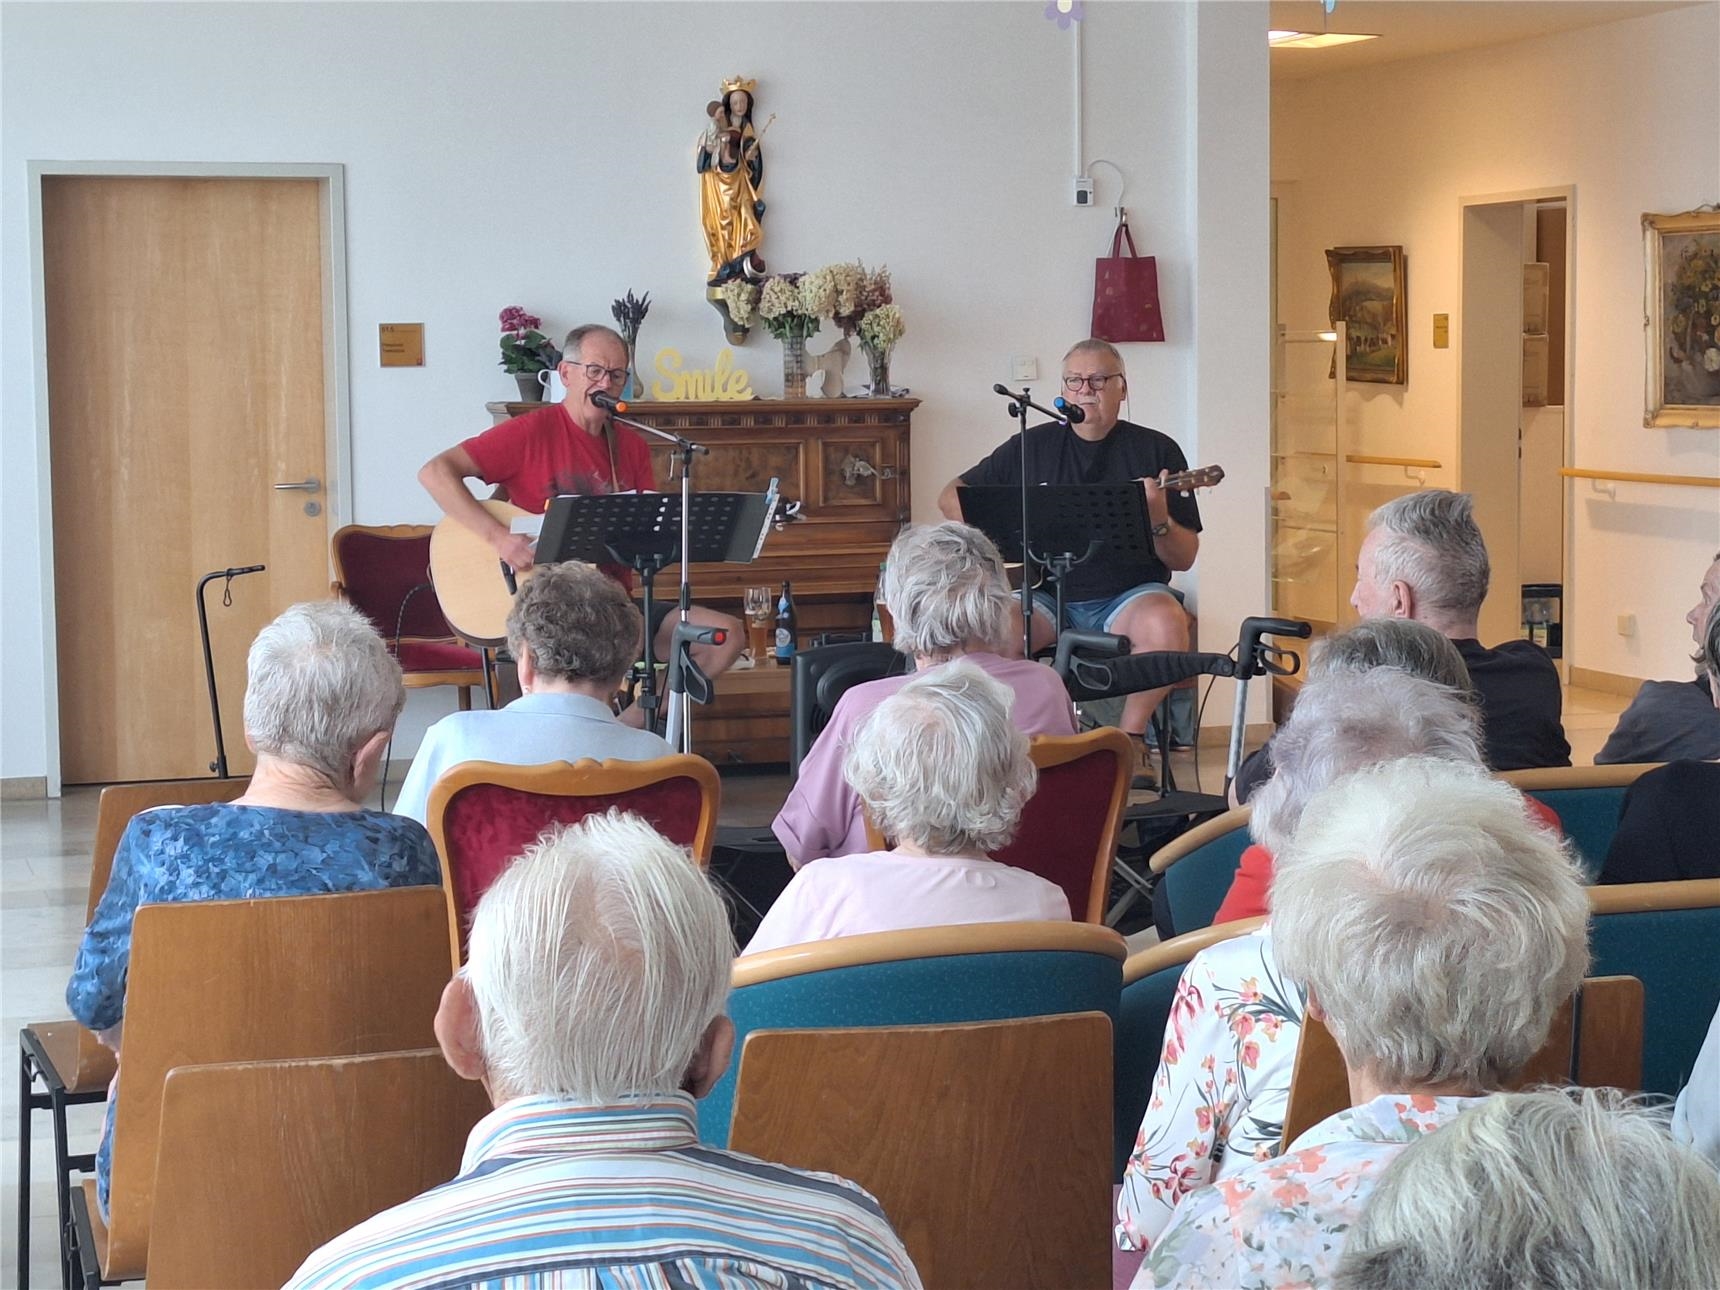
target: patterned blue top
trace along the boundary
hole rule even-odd
[[[395,815],[372,811],[314,812],[222,804],[152,809],[133,817],[116,850],[110,880],[81,943],[66,997],[73,1016],[90,1030],[105,1030],[119,1023],[123,1014],[134,912],[142,904],[323,894],[440,883],[440,867],[433,844],[421,824]],[[98,1190],[104,1213],[107,1202],[113,1109],[111,1098],[97,1164]]]
[[[626,1099],[617,1105],[586,1106],[548,1095],[506,1101],[474,1126],[458,1177],[362,1223],[312,1254],[288,1282],[288,1290],[826,1290],[919,1290],[921,1280],[876,1199],[852,1182],[699,1145],[692,1098],[676,1094]]]

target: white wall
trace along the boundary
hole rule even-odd
[[[1640,213],[1681,211],[1720,197],[1720,163],[1712,101],[1693,101],[1688,87],[1720,81],[1720,6],[1704,5],[1525,42],[1273,85],[1273,191],[1280,199],[1280,315],[1290,328],[1323,326],[1330,292],[1323,250],[1340,245],[1403,244],[1408,261],[1408,387],[1352,387],[1350,420],[1360,452],[1439,459],[1447,465],[1428,482],[1451,486],[1457,450],[1456,363],[1460,342],[1459,198],[1575,185],[1574,270],[1571,286],[1573,466],[1711,476],[1720,471],[1720,436],[1711,431],[1643,429],[1643,269]],[[1571,487],[1573,580],[1566,593],[1567,656],[1575,666],[1640,678],[1686,676],[1690,644],[1682,618],[1720,538],[1720,508],[1714,491],[1619,484],[1617,500],[1596,499],[1582,483]],[[1452,349],[1432,349],[1431,315],[1452,314]],[[1614,633],[1615,614],[1635,613],[1641,634],[1629,641]],[[1389,481],[1390,470],[1370,468],[1369,480]]]
[[[926,402],[916,416],[913,491],[916,518],[931,517],[937,489],[1012,430],[990,390],[1013,353],[1038,357],[1044,394],[1064,348],[1087,331],[1093,259],[1108,242],[1112,179],[1100,170],[1099,210],[1071,207],[1071,39],[1028,3],[616,4],[293,4],[7,5],[4,15],[0,275],[3,568],[0,777],[46,772],[39,481],[25,169],[27,160],[319,161],[346,166],[354,517],[360,523],[429,520],[436,512],[413,478],[424,458],[487,424],[483,401],[513,395],[496,362],[496,312],[520,303],[557,329],[606,316],[625,289],[652,293],[641,349],[670,345],[707,362],[724,342],[716,316],[702,298],[703,260],[691,150],[720,78],[738,72],[760,78],[759,115],[779,114],[767,138],[766,260],[779,269],[849,258],[890,265],[909,328],[891,373]],[[1134,419],[1177,435],[1192,460],[1217,460],[1249,477],[1239,451],[1263,451],[1263,431],[1222,405],[1239,397],[1252,418],[1265,409],[1265,352],[1195,343],[1196,330],[1264,326],[1264,266],[1265,7],[1094,3],[1086,7],[1087,153],[1124,167],[1137,243],[1159,260],[1169,343],[1127,347]],[[1215,603],[1208,643],[1234,639],[1236,617],[1255,610],[1261,537],[1254,494],[1231,487],[1206,503],[1210,526],[1200,565],[1207,588],[1247,585]],[[424,321],[427,366],[383,371],[375,364],[377,323]],[[780,347],[760,331],[738,355],[761,395],[780,392]],[[447,701],[415,696],[399,742],[409,749]]]

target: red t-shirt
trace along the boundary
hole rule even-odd
[[[1274,870],[1273,856],[1258,843],[1251,843],[1242,854],[1233,882],[1213,919],[1215,924],[1268,914],[1268,897]],[[1524,799],[1529,812],[1539,825],[1556,833],[1562,833],[1562,823],[1557,813],[1536,798],[1525,794]]]
[[[463,442],[462,446],[478,468],[479,476],[487,483],[505,487],[510,503],[534,514],[542,514],[555,495],[592,495],[630,491],[654,491],[656,487],[649,449],[641,436],[630,428],[611,425],[615,451],[613,475],[608,442],[604,435],[592,435],[577,425],[561,403],[521,414]],[[631,589],[632,573],[623,566],[603,565],[605,571]]]

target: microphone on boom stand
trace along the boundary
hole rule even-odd
[[[1084,409],[1060,396],[1053,400],[1053,406],[1070,425],[1083,423],[1085,419]]]
[[[588,396],[594,405],[614,413],[625,414],[628,410],[629,406],[626,401],[617,399],[602,390],[591,390]]]

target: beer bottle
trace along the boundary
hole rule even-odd
[[[784,581],[776,612],[775,657],[779,663],[786,664],[792,661],[796,648],[796,616],[792,598],[790,581]]]

